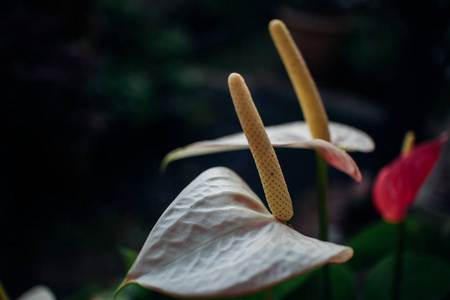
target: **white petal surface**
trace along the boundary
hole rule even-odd
[[[41,285],[39,285],[32,288],[20,296],[17,300],[56,300],[56,298],[50,289],[45,286]]]
[[[270,214],[263,204],[240,177],[227,168],[219,167],[207,170],[186,187],[167,209],[160,218],[149,235],[139,255],[130,270],[126,279],[127,283],[135,282],[145,287],[161,291],[170,295],[193,298],[237,296],[259,290],[300,274],[325,263],[343,263],[352,257],[354,251],[350,248],[306,237],[280,222]]]
[[[356,164],[350,156],[337,147],[340,147],[348,151],[354,151],[369,152],[374,150],[375,145],[372,139],[365,133],[355,128],[342,124],[331,122],[329,124],[331,139],[331,143],[324,141],[313,140],[309,131],[308,125],[304,122],[299,121],[280,125],[265,127],[271,143],[276,147],[297,148],[304,148],[317,150],[323,155],[329,164],[353,177],[357,182],[361,182],[361,174]],[[163,167],[174,160],[188,157],[215,153],[227,151],[239,150],[248,148],[248,143],[243,133],[238,133],[212,140],[197,142],[171,152],[164,158]]]
[[[329,125],[331,140],[332,143],[347,151],[354,152],[352,151],[364,152],[366,153],[374,151],[375,147],[375,143],[371,137],[366,133],[356,128],[346,125],[334,122],[330,122]]]

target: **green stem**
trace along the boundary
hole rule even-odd
[[[273,298],[273,287],[271,287],[267,289],[264,292],[264,300],[272,300]]]
[[[397,240],[394,271],[394,276],[392,290],[392,300],[396,300],[400,299],[401,295],[402,273],[403,261],[403,257],[405,237],[405,221],[396,224],[397,230]]]
[[[317,200],[319,223],[319,239],[324,241],[328,241],[328,228],[329,224],[328,215],[328,203],[327,194],[328,184],[327,179],[328,175],[328,167],[327,163],[323,157],[316,151],[316,157],[317,179]]]
[[[330,269],[330,265],[326,264],[328,265],[324,265],[321,270],[322,276],[321,274],[322,280],[322,285],[321,287],[323,295],[323,299],[327,300],[332,299],[331,290],[332,292],[331,282]]]
[[[445,238],[448,238],[450,235],[450,217],[446,219],[442,226],[442,231],[444,235]]]
[[[327,193],[328,189],[328,165],[324,158],[316,151],[316,162],[317,186],[316,190],[317,194],[317,200],[319,223],[319,239],[324,241],[328,241],[329,231],[328,202],[328,197]],[[322,283],[323,299],[327,300],[331,299],[331,288],[330,269],[328,265],[326,265],[321,269],[322,275]]]

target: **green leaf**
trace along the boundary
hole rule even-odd
[[[138,252],[132,249],[131,249],[124,247],[119,247],[118,250],[122,257],[124,263],[124,267],[127,269],[131,268],[131,267],[138,255]]]
[[[347,263],[350,265],[356,270],[367,268],[371,266],[382,257],[394,249],[396,238],[395,225],[381,221],[380,221],[364,229],[351,239],[347,244],[354,249],[354,257]]]
[[[450,291],[450,264],[443,260],[433,256],[411,252],[407,252],[404,256],[402,275],[402,281],[400,289],[401,293],[401,299],[416,300],[429,300],[438,299]],[[390,299],[391,295],[393,277],[394,261],[394,255],[390,254],[380,261],[374,268],[367,278],[364,288],[364,300],[373,300]]]
[[[331,284],[332,300],[347,300],[356,299],[356,287],[352,270],[346,265],[329,265],[331,272]],[[275,298],[273,299],[283,299],[287,300],[294,299],[310,300],[323,299],[322,272],[322,267],[300,277],[307,276],[306,280],[302,281],[299,286],[285,297]]]
[[[122,290],[119,294],[115,295],[116,287],[120,284],[118,283],[113,284],[108,288],[103,287],[98,284],[93,284],[87,287],[80,289],[76,293],[65,298],[65,300],[83,300],[88,299],[109,300],[113,299],[118,300],[144,300],[161,299],[153,297],[153,292],[144,288],[143,288],[136,284],[131,284]]]
[[[277,285],[273,288],[274,292],[273,291],[274,300],[277,299],[284,299],[284,298],[292,293],[298,288],[306,282],[309,278],[315,274],[315,271],[312,271],[297,277],[291,279],[281,283]]]
[[[383,257],[395,249],[397,232],[394,224],[387,223],[383,221],[379,221],[364,229],[349,241],[348,245],[354,249],[354,257],[347,263],[356,270],[360,270],[372,266]],[[406,222],[406,248],[418,252],[430,254],[438,256],[450,261],[450,243],[446,241],[443,235],[437,228],[423,221],[416,219],[408,219]]]
[[[406,225],[406,247],[416,252],[420,252],[442,257],[450,263],[450,244],[443,233],[437,226],[432,226],[431,224],[416,219],[412,219],[407,221]]]

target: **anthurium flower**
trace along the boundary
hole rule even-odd
[[[279,125],[271,126],[267,126],[266,130],[271,142],[274,147],[295,148],[300,148],[317,150],[327,161],[332,166],[348,174],[358,182],[361,182],[361,174],[355,162],[347,152],[342,149],[350,151],[371,152],[374,148],[374,143],[371,137],[365,133],[355,128],[342,124],[331,122],[329,124],[331,139],[331,143],[321,139],[312,139],[307,122],[298,121]],[[164,159],[162,165],[163,169],[172,161],[184,158],[208,154],[237,150],[248,149],[248,143],[243,132],[215,139],[193,143],[184,147],[176,149],[167,154]]]
[[[443,145],[449,136],[445,134],[434,140],[424,142],[411,149],[406,151],[392,162],[380,170],[375,180],[373,191],[373,197],[374,205],[385,221],[395,223],[401,222],[405,219],[408,209],[413,202],[418,192],[430,174],[438,159]]]
[[[278,147],[313,149],[319,152],[329,164],[351,176],[359,183],[362,179],[360,171],[353,159],[343,150],[352,151],[370,152],[374,150],[374,141],[365,133],[352,127],[337,123],[329,122],[318,91],[301,54],[284,23],[279,20],[272,20],[269,26],[269,30],[291,80],[295,91],[299,99],[306,122],[295,122],[279,125],[266,127],[267,133],[273,146]],[[248,148],[248,143],[243,133],[239,133],[212,140],[197,142],[174,150],[166,155],[161,166],[163,171],[170,162],[179,159],[194,156]]]
[[[317,240],[303,235],[282,223],[267,210],[262,202],[241,178],[235,172],[223,167],[215,167],[204,172],[185,188],[162,215],[150,233],[141,251],[129,272],[122,286],[133,283],[171,295],[190,298],[221,297],[231,297],[258,291],[327,263],[344,263],[352,257],[353,252],[351,248]]]
[[[327,263],[344,263],[354,255],[351,248],[303,236],[285,223],[293,216],[292,202],[277,158],[244,80],[239,74],[232,73],[228,81],[233,102],[260,176],[271,214],[257,196],[239,176],[229,169],[222,167],[211,168],[203,173],[183,190],[162,215],[150,233],[142,249],[119,290],[128,284],[134,283],[175,296],[194,298],[239,296],[263,289]]]

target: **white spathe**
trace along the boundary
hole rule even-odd
[[[322,154],[329,164],[346,173],[358,182],[361,182],[361,174],[358,167],[352,158],[344,150],[349,151],[370,152],[374,150],[375,144],[372,138],[362,131],[353,127],[338,123],[330,122],[329,127],[331,139],[331,143],[320,139],[312,139],[308,125],[302,121],[298,121],[284,124],[266,127],[267,133],[271,142],[274,147],[297,148],[304,148],[317,150]],[[184,147],[176,149],[167,154],[163,161],[162,167],[164,168],[172,161],[184,158],[227,151],[239,150],[248,148],[248,143],[244,133],[241,132],[216,139],[193,143]]]
[[[155,225],[127,276],[125,283],[133,283],[171,295],[191,298],[224,297],[242,295],[260,290],[306,272],[318,266],[328,263],[344,263],[353,256],[353,250],[347,247],[306,237],[277,220],[266,208],[260,199],[236,173],[224,167],[215,167],[204,172],[185,188],[166,210]]]
[[[20,296],[17,300],[56,300],[56,298],[52,291],[47,287],[43,285],[37,285],[32,288]]]

